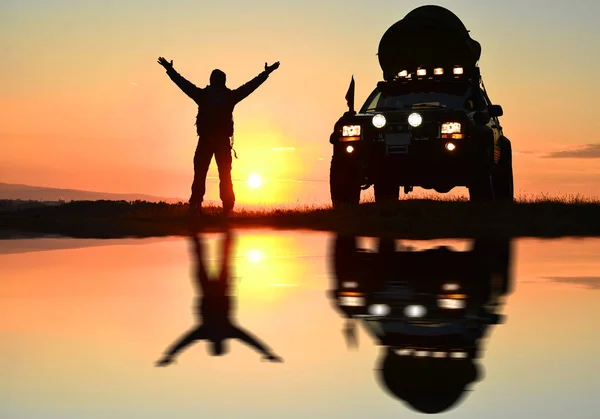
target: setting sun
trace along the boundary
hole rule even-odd
[[[249,177],[248,182],[248,184],[250,187],[255,189],[260,187],[262,184],[262,178],[257,174],[253,174]]]

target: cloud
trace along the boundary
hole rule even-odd
[[[544,278],[555,282],[582,286],[589,289],[600,290],[600,277],[585,277],[548,277]]]
[[[600,144],[584,144],[586,145],[581,145],[576,148],[561,151],[557,151],[549,153],[544,157],[555,158],[600,158]]]

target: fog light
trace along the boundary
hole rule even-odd
[[[444,73],[444,69],[442,68],[435,68],[433,72],[435,76],[436,75],[443,75]]]
[[[398,73],[398,75],[399,77],[404,78],[408,76],[408,72],[407,70],[403,70]]]
[[[421,125],[422,123],[422,117],[420,114],[416,113],[413,113],[409,115],[408,119],[408,123],[413,127],[417,127]]]
[[[447,150],[451,152],[455,150],[456,148],[455,144],[454,144],[450,142],[448,143],[446,143],[445,147]]]
[[[427,70],[425,69],[417,69],[417,76],[425,76],[427,74]]]
[[[461,75],[464,74],[464,70],[463,67],[458,66],[453,69],[453,74],[457,75]]]
[[[354,151],[354,147],[350,145],[346,147],[346,151],[349,153],[352,153]]]

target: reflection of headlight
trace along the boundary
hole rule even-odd
[[[420,114],[416,113],[413,113],[409,115],[408,119],[408,123],[413,127],[417,127],[421,125],[422,123],[422,117]]]
[[[376,316],[385,316],[390,313],[390,308],[388,305],[384,304],[374,304],[369,307],[369,313]]]
[[[460,287],[461,286],[457,283],[444,283],[442,286],[442,290],[447,291],[457,291]]]
[[[416,318],[425,316],[425,315],[427,311],[425,307],[421,305],[409,305],[404,308],[404,313],[407,317]]]
[[[461,124],[457,122],[445,122],[447,123],[442,123],[441,128],[441,133],[444,134],[450,134],[461,133]]]
[[[466,359],[468,356],[469,355],[465,352],[459,351],[461,352],[452,352],[450,353],[450,357],[454,359]]]
[[[464,68],[458,66],[453,69],[453,74],[457,75],[461,75],[464,74]]]
[[[372,124],[377,128],[381,128],[385,126],[386,124],[386,119],[384,115],[380,114],[377,114],[373,116],[372,120]]]
[[[340,296],[339,299],[339,306],[356,307],[360,307],[364,306],[364,297],[354,296]]]
[[[466,301],[462,299],[461,299],[440,298],[439,300],[438,298],[438,307],[442,308],[443,309],[464,309],[466,305]]]
[[[345,137],[351,137],[360,136],[361,132],[361,126],[359,125],[344,125],[342,128],[342,136]]]

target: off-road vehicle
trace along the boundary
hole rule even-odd
[[[471,200],[513,200],[513,184],[511,143],[504,135],[498,118],[504,114],[501,106],[493,104],[485,89],[478,64],[481,53],[480,44],[471,38],[466,28],[459,18],[447,9],[437,6],[423,6],[412,11],[385,32],[379,43],[378,58],[384,75],[358,112],[354,111],[354,79],[346,97],[350,109],[338,120],[330,137],[333,150],[330,172],[330,189],[333,205],[359,204],[361,190],[374,186],[375,201],[397,200],[402,186],[406,194],[416,186],[444,193],[457,186],[467,186]]]

